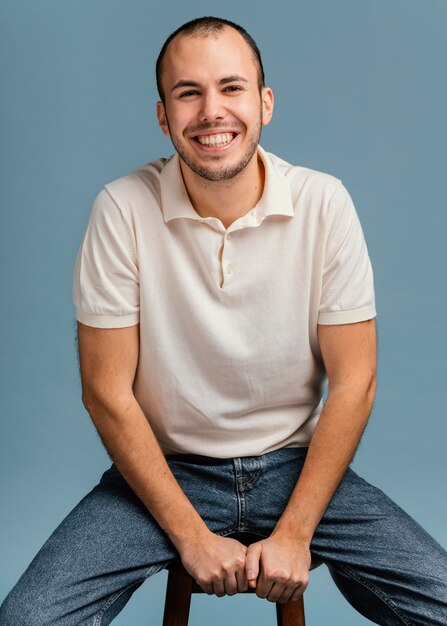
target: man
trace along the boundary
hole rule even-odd
[[[326,563],[338,587],[355,608],[377,624],[447,625],[447,553],[384,494],[358,477],[349,467],[371,411],[375,387],[376,350],[375,313],[372,273],[361,228],[347,190],[335,177],[291,165],[264,151],[258,144],[262,128],[273,116],[273,93],[264,83],[261,59],[254,40],[239,26],[218,18],[201,18],[182,26],[167,39],[157,63],[159,125],[175,146],[176,156],[158,160],[107,185],[96,198],[86,234],[75,263],[74,286],[84,403],[114,463],[98,484],[63,521],[38,554],[0,609],[1,626],[109,624],[145,579],[163,568],[176,554],[206,592],[221,596],[254,587],[259,597],[280,602],[299,599],[306,588],[312,558]],[[238,540],[247,531],[260,537],[248,547]],[[329,391],[324,408],[321,400],[327,372]]]

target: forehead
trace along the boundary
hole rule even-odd
[[[182,79],[193,78],[199,82],[234,74],[242,75],[250,81],[257,81],[257,68],[253,53],[247,42],[234,28],[224,27],[221,31],[205,36],[195,36],[180,34],[171,41],[167,49],[163,63],[163,81],[167,87]]]

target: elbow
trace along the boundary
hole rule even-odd
[[[89,390],[83,389],[82,394],[82,402],[86,410],[92,419],[97,415],[99,410],[104,407],[104,402],[100,395]]]
[[[90,415],[91,415],[94,410],[94,409],[97,404],[95,401],[94,395],[88,392],[83,389],[81,398],[83,403],[84,407]]]
[[[372,409],[374,402],[376,392],[377,382],[375,373],[371,373],[366,376],[357,376],[347,381],[339,381],[335,384],[329,384],[329,389],[328,402],[331,400],[344,406],[346,410],[351,410],[364,417],[367,420]]]
[[[92,419],[105,414],[112,416],[116,414],[124,414],[128,411],[130,406],[135,400],[132,390],[114,389],[99,389],[83,388],[82,393],[82,403]]]

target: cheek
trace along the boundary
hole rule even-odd
[[[197,124],[197,115],[192,107],[180,106],[173,105],[167,108],[167,117],[172,134],[182,135],[186,129],[196,122]]]
[[[258,124],[261,114],[261,103],[259,99],[254,99],[252,100],[243,102],[234,111],[237,116],[248,126]]]

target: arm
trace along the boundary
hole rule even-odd
[[[307,587],[310,562],[310,544],[314,531],[352,459],[366,425],[373,403],[375,388],[376,354],[376,334],[375,320],[341,325],[318,325],[319,342],[329,381],[329,391],[327,400],[312,438],[302,472],[286,508],[269,539],[251,545],[248,549],[246,567],[250,587],[255,587],[259,596],[274,601],[285,601],[299,598]],[[256,586],[260,562],[262,566],[261,575]]]
[[[181,488],[171,471],[149,424],[133,393],[133,384],[138,361],[139,345],[139,325],[123,328],[106,329],[89,327],[78,322],[78,336],[83,402],[105,446],[123,477],[167,534],[179,552],[185,567],[208,593],[222,595],[246,588],[247,584],[244,571],[246,547],[232,539],[219,537],[209,530]]]

